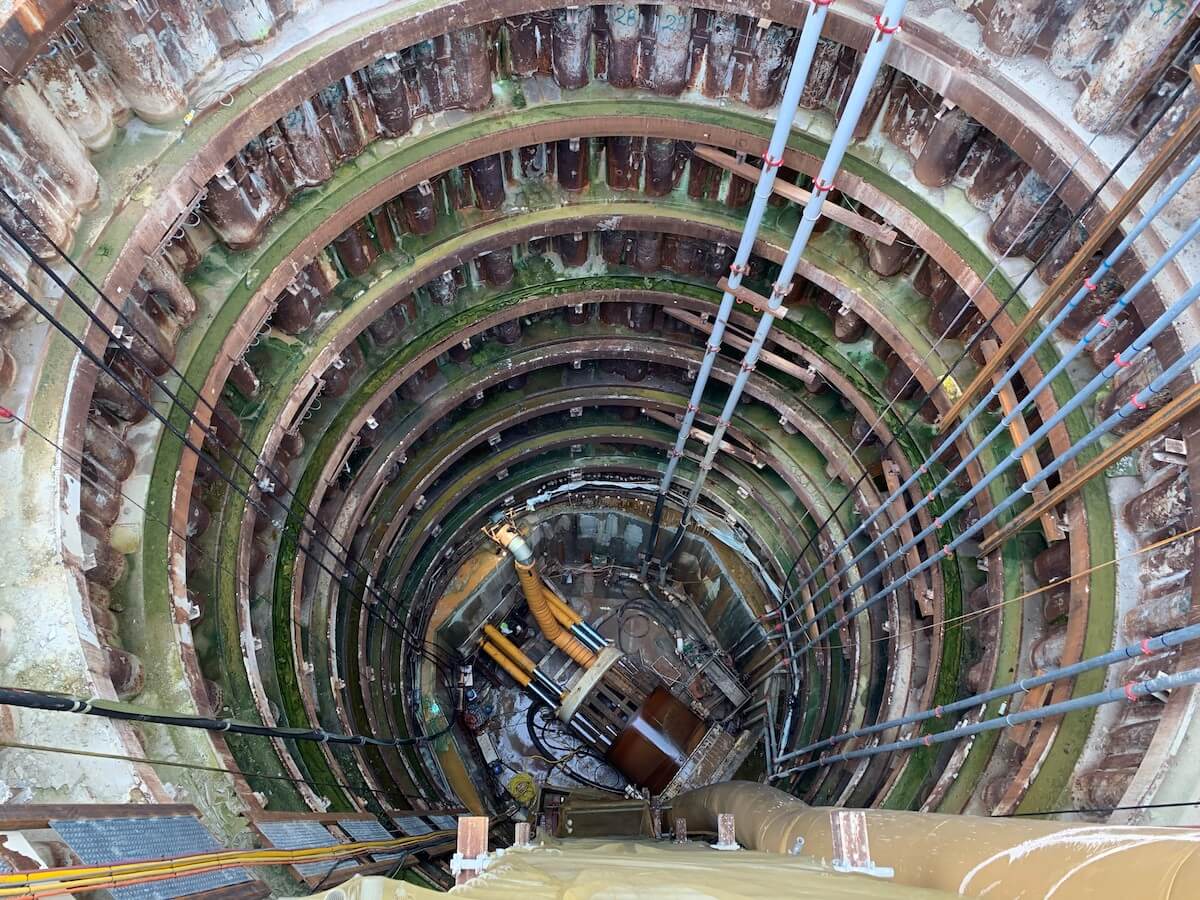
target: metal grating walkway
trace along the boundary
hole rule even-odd
[[[50,825],[85,864],[100,864],[156,859],[225,849],[193,815],[150,818],[115,818],[80,820],[51,820]],[[151,883],[110,889],[109,893],[117,900],[167,900],[252,881],[250,874],[242,867],[179,877]]]
[[[258,822],[257,827],[273,846],[281,849],[294,850],[333,846],[340,843],[324,826],[317,822],[298,820],[288,821]],[[322,861],[297,864],[292,867],[305,878],[324,878],[341,868],[355,868],[358,864],[352,858],[335,862]]]
[[[396,837],[389,833],[377,820],[355,819],[338,819],[337,824],[355,841],[378,841],[391,840]],[[403,858],[406,854],[403,850],[394,852],[372,853],[371,858],[378,861]]]

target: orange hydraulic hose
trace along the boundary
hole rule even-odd
[[[577,664],[587,668],[595,662],[596,655],[577,639],[564,630],[552,612],[548,597],[549,591],[544,587],[534,564],[527,564],[513,561],[531,613],[544,635],[557,647],[562,650]]]
[[[559,622],[562,627],[569,630],[574,623],[570,619],[568,615],[563,611],[559,605],[555,603],[555,598],[553,592],[547,591],[547,600],[554,618]]]
[[[551,589],[544,588],[546,594],[555,615],[564,626],[569,627],[576,625],[583,621],[582,617],[557,596]]]
[[[481,644],[482,649],[522,687],[526,687],[530,682],[530,676],[521,670],[507,655],[485,639]]]
[[[162,859],[79,867],[69,867],[0,874],[0,896],[35,897],[94,890],[103,887],[147,883],[238,866],[293,865],[304,862],[348,858],[362,854],[421,844],[438,835],[450,836],[454,832],[445,831],[432,834],[380,841],[358,842],[327,847],[292,850],[269,848],[258,850],[224,850]]]
[[[531,676],[535,668],[534,662],[498,629],[491,625],[485,625],[483,630],[486,638],[497,648],[505,653],[522,671]]]

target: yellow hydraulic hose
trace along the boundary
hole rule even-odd
[[[488,655],[522,687],[526,687],[531,681],[530,675],[522,671],[519,666],[503,652],[491,643],[485,640],[481,644],[482,649]]]
[[[358,842],[299,850],[266,849],[257,851],[229,850],[189,855],[167,859],[82,867],[68,867],[13,873],[0,873],[0,896],[37,897],[60,893],[72,893],[106,887],[144,883],[237,866],[273,866],[332,860],[377,852],[384,852],[426,842],[433,838],[453,835],[451,830],[431,834],[380,841]]]
[[[552,614],[562,627],[569,630],[574,623],[570,619],[562,609],[554,601],[554,596],[552,592],[547,591],[547,597]]]
[[[594,664],[596,655],[576,638],[563,629],[555,615],[549,598],[550,592],[544,585],[537,571],[532,549],[522,536],[509,524],[485,527],[484,532],[513,555],[515,568],[530,611],[545,637],[562,650],[577,664],[586,668]]]
[[[221,850],[153,860],[145,860],[89,866],[66,867],[0,874],[0,887],[18,883],[22,884],[41,881],[93,876],[100,873],[107,875],[144,871],[150,868],[175,868],[216,863],[255,864],[261,860],[274,861],[289,864],[294,861],[306,862],[313,858],[352,855],[389,849],[409,843],[427,840],[429,834],[386,840],[345,843],[313,848],[290,850],[278,848],[266,848],[258,850]]]
[[[485,651],[503,667],[504,663],[497,657],[493,651],[498,651],[505,656],[523,672],[528,676],[528,681],[533,684],[536,671],[536,664],[494,626],[484,625],[484,632],[485,638],[481,640],[481,645],[485,647]],[[545,680],[539,683],[540,687],[546,690],[548,697],[559,699],[563,695],[561,690]]]
[[[485,625],[483,630],[487,640],[493,644],[502,651],[526,673],[532,676],[535,666],[532,660],[501,632],[495,627],[491,625]]]
[[[548,598],[549,592],[544,586],[534,564],[513,563],[515,567],[531,613],[544,635],[557,647],[562,650],[577,664],[587,668],[595,662],[595,654],[573,636],[563,629],[551,610],[551,605]]]
[[[545,592],[555,616],[564,626],[569,627],[579,624],[583,621],[582,617],[563,601],[551,590],[544,588]]]

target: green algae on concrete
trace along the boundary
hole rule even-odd
[[[264,270],[258,265],[255,265],[252,271],[256,269],[259,273]],[[904,321],[909,321],[909,318],[906,316],[899,316],[899,318]],[[361,165],[356,168],[360,172],[364,169]],[[262,261],[261,256],[259,260],[260,263]],[[921,331],[918,327],[917,332]],[[693,216],[688,218],[694,218]],[[362,159],[360,156],[360,160]]]

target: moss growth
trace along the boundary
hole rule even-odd
[[[271,227],[272,236],[261,250],[245,254],[212,254],[194,283],[200,293],[207,293],[216,314],[203,340],[198,344],[188,373],[202,374],[216,354],[217,347],[263,277],[306,232],[310,214],[334,204],[340,205],[369,184],[389,176],[415,159],[472,137],[495,133],[513,126],[512,116],[495,112],[471,119],[468,123],[416,139],[376,145],[352,164],[343,168],[327,187],[302,198]],[[811,260],[835,277],[867,294],[920,353],[932,346],[919,322],[924,301],[904,285],[877,283],[851,258],[836,230],[814,243]],[[985,255],[933,208],[861,160],[849,159],[846,167],[912,208],[949,239],[958,253],[980,272],[988,268]],[[287,353],[271,354],[271,380],[282,388],[270,398],[242,411],[263,423],[270,422],[292,374],[301,371],[316,348],[292,344]],[[439,254],[513,224],[511,216],[498,222],[467,212],[445,219],[433,242]],[[582,100],[542,105],[521,111],[522,123],[564,115],[626,115],[630,108],[622,100]],[[361,281],[341,292],[343,312],[321,330],[320,340],[332,338],[349,318],[380,293],[381,278]],[[735,229],[736,214],[702,204],[654,201],[655,215],[707,221]],[[757,119],[728,111],[705,108],[688,117],[738,127],[750,133],[765,132],[767,126]],[[878,380],[880,363],[861,349],[843,352],[848,364],[854,352],[860,357],[847,367],[848,378],[865,387]],[[952,633],[947,640],[939,677],[938,696],[950,696],[957,681],[958,642]],[[897,434],[911,458],[925,451],[932,439],[932,431],[923,425]],[[275,625],[273,651],[281,669],[291,666],[290,629]],[[421,341],[428,342],[472,321],[475,310],[462,309],[436,332],[428,332]],[[801,319],[813,329],[805,334],[817,346],[832,349],[818,322],[821,314],[806,309]],[[408,241],[403,258],[388,260],[407,272],[430,254]],[[638,102],[646,113],[671,118],[681,114],[677,103],[647,100]],[[820,153],[821,142],[799,134],[793,143],[809,153]],[[580,208],[565,211],[545,210],[539,215],[542,222],[579,215]],[[158,461],[167,460],[162,473],[168,477],[176,454],[165,440]],[[290,582],[290,567],[281,567],[276,582],[276,604],[284,582]],[[303,715],[302,706],[285,698],[284,707],[289,719]],[[630,213],[644,213],[647,203],[627,200],[622,209]],[[236,532],[236,516],[225,516],[223,533],[231,538]],[[239,703],[248,698],[248,682],[235,677]],[[945,573],[948,593],[957,589],[957,570]],[[224,621],[236,623],[235,609],[222,605]],[[998,273],[991,286],[1003,295],[1006,284]],[[295,549],[293,540],[281,546],[283,560]],[[1065,377],[1055,387],[1058,394],[1071,391]],[[530,295],[547,291],[545,283],[529,286]],[[282,685],[289,678],[281,673],[280,688],[286,695],[296,688]],[[805,333],[802,323],[784,325],[795,333]],[[232,585],[222,580],[220,594],[227,598]],[[235,663],[235,654],[225,651],[225,663]],[[470,237],[452,235],[468,227]],[[1019,302],[1013,303],[1014,314],[1021,312]]]

